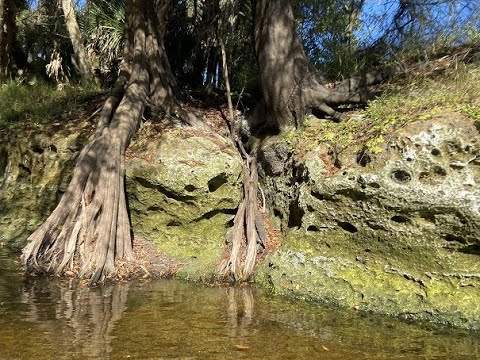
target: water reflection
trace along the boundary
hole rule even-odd
[[[108,358],[173,359],[347,359],[479,359],[480,340],[476,335],[433,328],[420,327],[381,317],[363,315],[352,311],[342,311],[299,302],[291,302],[267,296],[257,289],[247,286],[227,288],[205,286],[174,281],[159,281],[144,283],[126,283],[98,288],[87,288],[68,281],[39,278],[24,280],[11,262],[0,254],[0,359],[104,359]]]
[[[112,333],[116,324],[121,318],[126,306],[130,284],[126,283],[96,288],[89,288],[85,286],[79,286],[74,282],[40,278],[24,285],[19,294],[19,302],[24,305],[21,315],[23,319],[36,325],[43,334],[48,334],[51,342],[56,344],[55,348],[58,350],[57,358],[71,358],[73,354],[77,356],[93,358],[107,358],[112,351]]]
[[[231,287],[225,289],[228,301],[227,312],[228,317],[229,333],[230,338],[236,341],[238,341],[239,345],[245,343],[250,330],[250,326],[252,323],[254,311],[254,299],[253,292],[251,287]]]

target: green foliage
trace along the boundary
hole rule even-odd
[[[362,25],[359,18],[364,6],[365,0],[307,0],[295,2],[295,11],[299,20],[299,31],[307,54],[314,65],[321,70],[323,74],[333,79],[340,79],[348,77],[352,74],[362,72],[366,69],[368,64],[372,59],[367,60],[368,56],[359,56],[358,51],[364,46],[357,33]]]
[[[42,0],[37,3],[38,7],[25,9],[18,14],[17,21],[18,31],[17,36],[17,40],[19,48],[28,60],[28,73],[23,76],[32,77],[42,77],[46,78],[45,66],[53,60],[60,60],[62,68],[58,70],[64,75],[68,77],[70,75],[72,47],[65,25],[60,5],[55,1],[47,0]]]
[[[393,0],[374,4],[370,1],[356,0],[303,0],[293,2],[299,25],[299,30],[307,55],[315,66],[328,77],[332,79],[341,79],[352,75],[369,71],[386,62],[400,62],[434,52],[442,48],[478,42],[480,30],[480,2],[467,0],[421,1],[417,0],[407,1]]]
[[[87,48],[95,54],[97,61],[96,67],[105,72],[114,69],[122,56],[123,50],[125,26],[125,5],[123,0],[98,0],[90,2],[88,7],[86,7],[84,11],[82,24],[88,40]]]
[[[66,86],[63,90],[59,90],[51,84],[43,82],[39,82],[33,85],[23,84],[16,82],[11,82],[0,87],[0,132],[21,131],[30,128],[40,128],[52,122],[60,119],[63,115],[75,110],[77,106],[88,98],[98,93],[98,89],[88,87],[70,86]]]
[[[221,23],[225,24],[226,29],[224,29],[225,42],[227,50],[227,58],[229,61],[231,82],[231,86],[239,91],[243,89],[246,93],[255,95],[259,88],[259,74],[255,59],[256,59],[254,46],[252,40],[251,32],[253,27],[253,16],[250,1],[240,0],[229,0],[224,2],[223,13],[229,17]]]

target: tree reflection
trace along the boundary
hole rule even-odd
[[[249,334],[249,330],[252,324],[254,311],[254,297],[252,288],[248,286],[249,287],[232,287],[226,288],[227,298],[228,301],[227,314],[229,329],[229,335],[231,339],[237,342],[245,342]]]
[[[33,282],[26,284],[21,291],[21,302],[27,306],[24,313],[25,319],[34,323],[58,345],[59,358],[70,358],[73,354],[85,357],[106,358],[112,351],[112,334],[116,323],[120,320],[125,309],[130,285],[126,283],[118,284],[96,288],[81,286],[71,281],[53,281],[49,279],[38,278]]]

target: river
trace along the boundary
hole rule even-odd
[[[272,296],[259,289],[250,286],[238,287],[215,287],[172,280],[138,281],[93,288],[75,285],[73,281],[39,277],[24,278],[14,255],[0,249],[0,359],[236,359],[335,359],[350,360],[373,359],[480,359],[480,337],[476,334],[429,325],[420,326],[384,317],[359,313],[353,310],[342,310],[300,301],[294,301]]]

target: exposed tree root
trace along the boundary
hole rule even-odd
[[[132,82],[126,89],[117,107],[119,95],[115,93],[106,101],[95,137],[81,152],[74,170],[72,179],[59,204],[48,218],[29,238],[29,242],[23,253],[23,261],[29,271],[60,274],[79,265],[79,277],[90,277],[92,284],[115,273],[115,259],[133,259],[131,232],[124,189],[124,151],[140,123],[147,94],[146,86],[139,82]]]
[[[235,124],[233,105],[231,97],[228,67],[224,42],[220,34],[220,40],[223,68],[223,76],[225,83],[230,122],[229,126],[230,136],[235,143],[238,151],[243,160],[243,182],[244,198],[237,210],[231,235],[232,243],[232,248],[229,260],[224,262],[220,265],[219,272],[221,276],[231,276],[234,281],[247,281],[253,276],[257,253],[258,246],[265,248],[266,240],[266,233],[264,223],[258,207],[258,198],[259,192],[257,166],[256,156],[249,155],[245,150],[239,136],[236,132],[238,128]]]
[[[122,70],[113,89],[102,110],[92,142],[85,147],[80,154],[76,164],[71,182],[57,207],[47,219],[29,238],[29,243],[24,249],[22,259],[28,272],[62,274],[66,271],[76,270],[80,278],[89,278],[91,284],[115,275],[117,261],[129,261],[133,259],[131,228],[128,215],[124,181],[124,153],[141,122],[147,100],[151,104],[170,109],[169,104],[177,104],[172,90],[173,76],[164,52],[163,35],[166,24],[164,17],[171,2],[167,0],[158,0],[154,2],[143,0],[128,0],[126,4],[126,27],[127,31]],[[189,124],[193,124],[195,120],[180,112],[179,117]]]
[[[244,159],[243,164],[243,174],[244,178],[243,183],[244,198],[239,206],[234,219],[234,224],[231,234],[232,247],[229,259],[221,264],[219,270],[219,274],[223,276],[231,276],[234,281],[248,281],[254,273],[254,269],[258,250],[264,248],[267,240],[264,222],[259,209],[258,202],[259,189],[256,157],[248,155],[244,149],[242,143],[237,140],[237,146]]]

